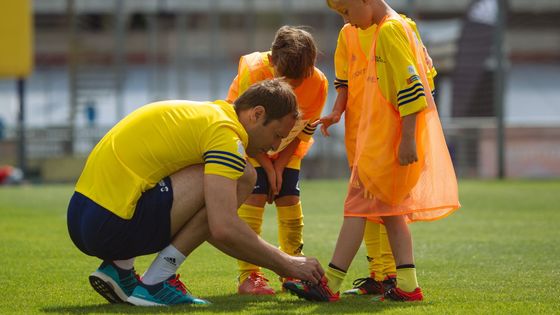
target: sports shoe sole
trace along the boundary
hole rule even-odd
[[[94,290],[111,303],[115,304],[118,303],[123,303],[127,301],[128,297],[124,292],[113,279],[105,274],[98,271],[96,271],[89,276],[89,281]]]
[[[139,306],[166,306],[168,305],[153,302],[139,298],[133,296],[129,296],[126,302],[132,305]]]

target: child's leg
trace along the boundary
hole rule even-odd
[[[384,277],[383,272],[384,267],[381,255],[381,240],[382,242],[380,231],[382,225],[371,221],[367,221],[365,225],[364,236],[364,243],[366,246],[369,271],[371,277],[378,281],[382,281]]]
[[[365,225],[365,218],[359,217],[345,217],[343,222],[332,258],[326,273],[329,288],[334,292],[338,292],[341,284],[351,263],[357,252],[361,243],[363,237]]]
[[[412,237],[404,216],[391,216],[389,217],[383,217],[388,236],[396,263],[397,281],[397,287],[406,292],[413,292],[418,286],[418,285],[414,263]]]
[[[284,252],[290,255],[298,255],[302,254],[303,242],[303,214],[299,196],[300,192],[298,187],[301,159],[296,157],[292,157],[289,164],[284,170],[282,176],[282,187],[280,187],[279,196],[274,200],[278,211],[278,230],[280,249]]]
[[[238,214],[241,219],[247,223],[252,230],[259,235],[261,235],[261,231],[264,211],[264,206],[266,202],[266,195],[251,195],[244,204],[242,204],[238,210]],[[245,261],[238,260],[239,274],[239,283],[243,283],[245,279],[247,279],[251,273],[260,271],[260,267]]]
[[[386,228],[384,225],[380,224],[379,226],[380,250],[380,264],[382,267],[381,273],[383,278],[396,276],[396,266],[395,261],[391,247],[389,241]]]
[[[301,255],[303,247],[303,217],[302,208],[299,196],[284,196],[276,200],[276,204],[278,213],[278,233],[280,249],[284,252],[290,255]]]

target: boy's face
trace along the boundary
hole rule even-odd
[[[373,23],[373,16],[370,5],[370,0],[337,0],[337,1],[331,1],[333,9],[337,11],[343,18],[346,23],[349,23],[355,27],[360,28],[365,30],[370,27]]]

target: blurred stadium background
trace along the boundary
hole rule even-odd
[[[333,81],[333,55],[342,19],[327,8],[323,0],[22,0],[7,0],[0,4],[0,16],[10,16],[17,23],[28,23],[31,69],[16,73],[6,73],[1,67],[12,60],[0,61],[0,165],[13,165],[22,168],[28,180],[46,182],[75,181],[89,152],[108,129],[128,113],[151,101],[166,99],[210,100],[224,98],[236,72],[238,59],[244,53],[268,50],[276,29],[285,24],[309,26],[321,51],[317,66]],[[456,169],[459,177],[494,178],[560,177],[560,0],[387,0],[393,8],[416,19],[439,74],[436,81],[438,106]],[[343,137],[343,123],[334,128],[332,139],[316,135],[316,143],[303,165],[304,178],[331,178],[347,176]],[[12,42],[22,38],[19,29],[7,29],[7,22],[0,22],[1,47],[0,60],[13,50]],[[336,94],[331,84],[325,112],[330,112]],[[16,53],[15,58],[25,58],[25,53]],[[12,14],[13,8],[25,10]]]

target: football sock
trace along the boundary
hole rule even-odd
[[[384,279],[387,276],[392,276],[396,275],[396,266],[394,258],[390,244],[388,238],[386,229],[384,225],[379,225],[380,227],[379,231],[380,243],[380,263],[382,267],[382,271],[381,275]],[[382,279],[375,279],[378,280],[384,280]]]
[[[418,286],[415,267],[412,263],[407,265],[403,265],[397,266],[396,270],[397,276],[397,287],[402,290],[406,292],[411,292],[415,290]]]
[[[131,259],[123,260],[116,260],[112,262],[118,267],[124,270],[129,270],[133,269],[134,265],[135,258],[129,258]]]
[[[364,242],[367,250],[368,266],[370,274],[375,280],[379,281],[383,281],[383,267],[381,258],[380,243],[380,230],[381,224],[369,221],[366,221],[364,233]]]
[[[340,289],[341,285],[346,275],[346,272],[331,263],[330,263],[325,273],[325,278],[326,276],[328,283],[327,281],[328,286],[334,294],[335,293],[340,291]]]
[[[162,282],[166,280],[171,276],[175,274],[180,265],[181,265],[187,257],[184,255],[172,245],[169,245],[161,251],[154,260],[147,271],[146,271],[142,277],[142,281],[144,284],[151,285]]]
[[[280,248],[282,251],[290,255],[302,255],[303,241],[303,216],[301,202],[298,202],[297,204],[290,206],[277,207],[278,219],[278,232]]]
[[[238,210],[238,214],[240,218],[248,224],[253,231],[259,235],[261,234],[262,222],[263,221],[264,207],[258,207],[245,204],[242,204]],[[239,283],[242,283],[252,272],[256,271],[260,271],[260,267],[250,263],[238,259]]]

